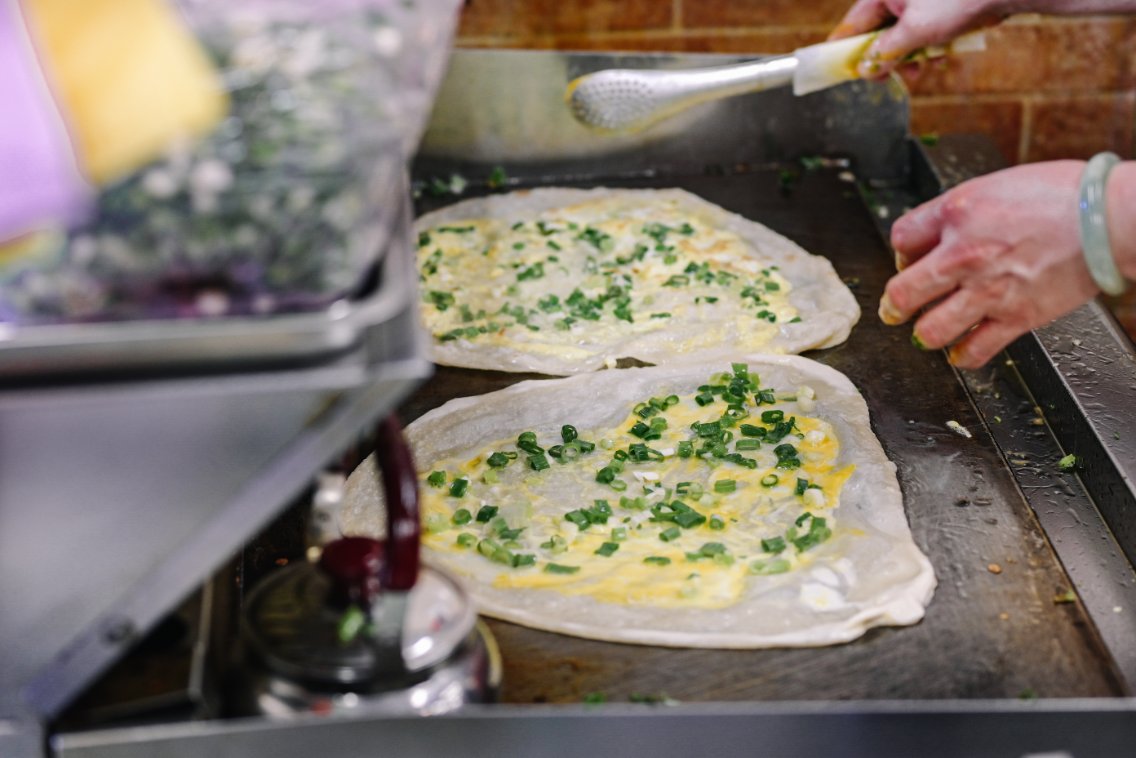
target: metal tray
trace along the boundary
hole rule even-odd
[[[414,293],[403,285],[409,261],[402,255],[386,255],[388,246],[401,242],[396,231],[409,214],[407,180],[396,152],[385,169],[390,181],[377,225],[384,235],[375,241],[375,259],[368,269],[360,272],[355,293],[346,293],[318,310],[302,313],[181,320],[169,319],[49,324],[22,324],[0,323],[0,383],[41,379],[47,376],[136,375],[140,373],[179,373],[308,365],[344,353],[359,344],[366,329],[389,319],[405,308]]]

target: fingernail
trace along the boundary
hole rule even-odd
[[[955,345],[948,349],[948,362],[952,365],[958,366],[961,363],[965,363],[967,357],[964,352],[964,351],[960,345]]]
[[[862,78],[872,78],[876,76],[880,73],[881,66],[878,60],[871,60],[865,59],[860,62],[857,68],[858,75]]]
[[[906,260],[900,252],[896,251],[894,256],[895,260],[895,266],[898,271],[903,271],[907,266]]]
[[[901,324],[905,320],[902,313],[892,304],[886,293],[881,298],[878,313],[879,317],[885,324],[893,326]]]
[[[911,344],[921,351],[925,351],[929,349],[919,336],[913,331],[911,337]]]

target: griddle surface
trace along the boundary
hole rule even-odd
[[[1124,695],[1111,661],[1079,603],[1055,603],[1071,585],[959,379],[941,352],[920,352],[910,344],[910,327],[886,328],[874,314],[892,266],[891,257],[854,185],[840,180],[835,169],[806,172],[785,192],[781,170],[771,168],[737,173],[578,183],[572,186],[680,187],[768,226],[830,260],[855,293],[864,314],[846,344],[806,355],[847,374],[867,399],[875,432],[897,468],[914,539],[932,561],[939,583],[924,620],[914,627],[874,629],[853,643],[823,648],[734,651],[659,648],[582,640],[491,620],[504,660],[504,702],[580,702],[589,693],[603,693],[609,702],[626,700],[631,694],[664,695],[681,701],[1080,697]],[[406,423],[451,398],[492,391],[532,376],[439,367],[436,375],[403,405],[401,412]],[[969,440],[946,427],[947,420],[958,421],[974,435]],[[442,204],[428,199],[424,211]]]

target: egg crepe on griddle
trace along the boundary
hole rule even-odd
[[[425,215],[416,222],[423,322],[434,337],[433,359],[440,364],[483,369],[565,375],[596,370],[628,358],[652,364],[695,358],[715,359],[741,353],[795,353],[844,341],[860,315],[858,305],[827,259],[812,254],[766,227],[678,189],[652,190],[547,188],[466,200]]]
[[[747,356],[715,369],[701,363],[597,372],[563,379],[523,382],[484,396],[452,400],[406,428],[420,474],[426,557],[466,580],[481,613],[541,629],[597,639],[657,645],[732,648],[821,645],[852,640],[872,626],[913,624],[921,618],[936,583],[930,564],[911,538],[894,469],[871,430],[866,405],[847,377],[818,363],[794,356]],[[383,521],[373,457],[350,477],[340,525],[346,534],[379,534]]]

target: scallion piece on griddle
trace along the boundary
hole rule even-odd
[[[761,547],[764,552],[774,554],[778,554],[784,551],[786,547],[786,542],[784,538],[780,536],[761,540]]]
[[[337,629],[337,636],[341,644],[348,644],[355,640],[362,631],[367,621],[367,616],[359,606],[352,604],[343,613],[338,620]]]
[[[774,559],[766,561],[755,561],[750,564],[749,569],[750,573],[757,575],[773,575],[785,573],[790,570],[790,563],[784,559]]]
[[[617,542],[605,542],[593,552],[598,555],[609,557],[615,553],[620,547]]]

